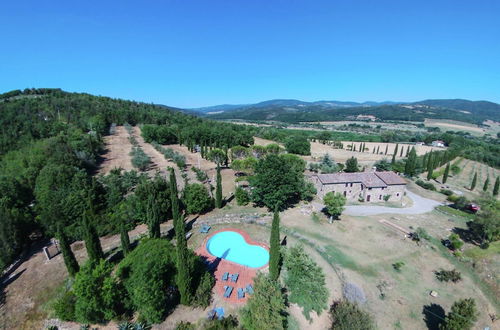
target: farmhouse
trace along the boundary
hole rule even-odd
[[[440,140],[434,140],[436,141],[432,141],[432,146],[435,147],[445,147],[445,142]]]
[[[331,191],[341,193],[349,200],[353,201],[362,200],[366,202],[400,201],[405,193],[406,181],[395,173],[390,171],[382,172],[368,172],[346,173],[321,174],[313,175],[312,180],[316,187],[319,196],[322,197],[327,193]]]

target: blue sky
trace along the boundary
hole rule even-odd
[[[304,100],[397,101],[414,101],[429,98],[462,98],[500,102],[500,1],[493,0],[413,1],[349,1],[240,0],[118,1],[54,1],[4,1],[0,14],[1,39],[0,48],[0,92],[27,87],[58,87],[67,90],[184,107],[193,107],[227,103],[249,103],[276,98],[292,98]]]

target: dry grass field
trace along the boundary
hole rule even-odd
[[[443,132],[448,131],[459,131],[468,132],[473,135],[480,136],[484,135],[486,130],[474,124],[457,121],[452,120],[440,119],[425,119],[424,125],[427,127],[436,127],[440,128]]]
[[[337,162],[344,163],[348,159],[355,156],[358,160],[358,163],[364,166],[372,166],[376,161],[384,159],[390,160],[395,149],[397,143],[367,142],[365,144],[368,151],[363,152],[346,150],[348,145],[353,144],[353,142],[348,141],[341,141],[344,145],[344,149],[335,149],[331,146],[316,142],[311,142],[311,156],[307,156],[301,157],[307,161],[317,161],[327,153]],[[399,144],[398,154],[396,158],[399,159],[406,157],[406,150],[414,146],[416,149],[417,155],[422,155],[433,150],[443,150],[446,148],[442,148],[427,146],[404,144]],[[255,145],[267,145],[275,142],[271,140],[254,137]],[[361,142],[354,142],[357,150],[359,150]],[[400,157],[401,148],[404,148],[403,157]],[[373,150],[379,148],[379,153],[373,153]],[[387,156],[385,153],[386,147],[388,149]]]
[[[437,188],[441,188],[441,187],[455,191],[460,192],[469,199],[476,200],[487,195],[491,196],[496,178],[500,176],[500,171],[485,164],[467,159],[460,158],[452,161],[452,164],[457,164],[461,170],[457,175],[453,175],[451,172],[446,184],[441,184],[442,180],[442,176],[437,178],[435,182]],[[475,189],[472,192],[470,189],[474,173],[478,175]],[[485,194],[482,189],[487,177],[489,177],[489,185]],[[426,179],[426,173],[423,173],[419,176],[423,179]],[[443,169],[444,166],[437,169],[438,170]]]

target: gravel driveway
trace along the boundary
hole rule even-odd
[[[403,208],[398,208],[379,206],[362,205],[358,205],[346,206],[343,214],[351,215],[356,216],[364,216],[384,214],[419,214],[426,213],[431,211],[437,206],[443,203],[434,200],[425,198],[407,190],[407,196],[413,201],[413,205],[411,207]],[[313,203],[315,208],[318,210],[324,209],[324,205],[317,203]]]
[[[357,216],[363,216],[383,214],[419,214],[426,213],[431,211],[437,206],[443,203],[434,200],[425,198],[418,195],[412,192],[407,191],[407,196],[412,199],[413,203],[412,207],[404,208],[395,208],[391,207],[362,205],[350,206],[346,206],[344,213],[345,214]]]

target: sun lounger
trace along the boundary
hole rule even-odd
[[[231,276],[231,281],[236,283],[238,279],[239,275],[240,274],[236,273],[232,275]]]
[[[227,272],[225,272],[222,277],[223,282],[224,281],[227,281],[229,276],[229,273]]]
[[[238,299],[241,299],[245,297],[245,290],[242,288],[238,288]]]
[[[248,284],[246,287],[246,292],[249,294],[253,294],[254,292],[253,288],[251,284]]]
[[[217,316],[217,317],[219,320],[224,318],[224,308],[220,307],[216,308],[214,310]]]
[[[208,313],[207,319],[209,320],[213,320],[215,318],[216,314],[216,310],[214,308],[212,311],[211,309]]]
[[[211,226],[205,225],[204,225],[200,228],[199,232],[202,233],[208,233],[211,228]]]
[[[231,295],[233,288],[232,286],[227,286],[224,294],[224,298],[229,298]]]

